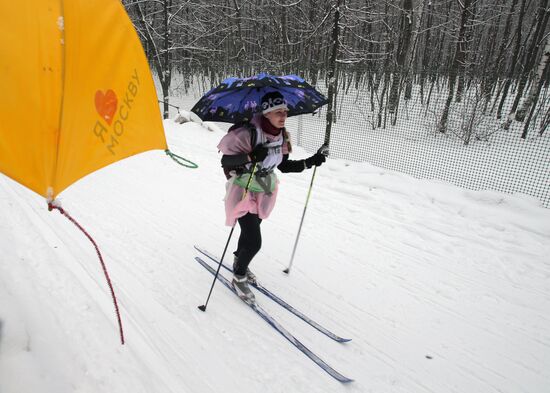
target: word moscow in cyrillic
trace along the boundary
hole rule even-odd
[[[134,102],[136,97],[139,92],[139,80],[137,70],[134,70],[134,74],[132,75],[125,92],[123,101],[118,110],[118,116],[110,128],[98,120],[93,127],[93,132],[101,141],[110,152],[114,155],[116,154],[115,149],[119,143],[119,139],[124,135],[125,129],[125,125],[131,113]]]

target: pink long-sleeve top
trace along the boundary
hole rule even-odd
[[[226,194],[224,199],[226,216],[226,225],[231,226],[235,225],[237,219],[249,213],[258,214],[259,218],[264,219],[268,218],[274,208],[277,196],[279,185],[277,180],[273,191],[269,194],[262,192],[253,192],[249,191],[243,199],[244,188],[233,183],[234,177],[231,177],[226,184]],[[227,133],[221,140],[217,146],[220,152],[225,155],[247,154],[252,151],[250,130],[246,127],[242,127]],[[267,142],[271,142],[280,141],[283,136],[282,132],[275,136],[267,133],[261,130],[260,125],[259,117],[254,117],[251,122],[257,129],[261,131],[261,138],[257,138],[257,143],[262,143],[262,139]],[[288,146],[284,142],[280,152],[281,161],[284,154],[288,154]]]

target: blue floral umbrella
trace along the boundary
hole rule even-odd
[[[204,121],[214,121],[234,123],[250,121],[255,113],[259,111],[261,98],[267,93],[276,91],[281,93],[287,102],[289,116],[311,113],[328,102],[324,96],[301,78],[295,75],[277,76],[262,73],[248,78],[237,78],[233,77],[225,79],[222,83],[205,94],[195,105],[191,110]]]

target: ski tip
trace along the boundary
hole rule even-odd
[[[206,311],[206,305],[200,305],[202,306],[198,306],[198,309],[204,312]]]

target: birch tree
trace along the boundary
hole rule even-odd
[[[550,0],[539,0],[539,5],[537,13],[537,23],[533,26],[534,32],[528,50],[526,54],[521,77],[517,89],[516,95],[507,119],[503,126],[506,130],[509,128],[513,120],[520,121],[524,121],[525,112],[515,113],[518,107],[528,80],[531,71],[536,62],[537,53],[542,41],[542,39],[550,14],[550,9],[548,6]]]
[[[523,23],[525,14],[525,10],[526,0],[522,0],[515,34],[515,43],[513,53],[510,62],[509,70],[506,78],[504,87],[497,112],[497,119],[500,119],[503,107],[508,95],[508,92],[511,86],[515,73],[516,68],[519,61],[519,54],[521,46],[522,34]]]
[[[523,117],[528,110],[531,109],[529,116],[524,126],[521,138],[526,139],[528,132],[530,122],[535,111],[536,103],[544,82],[543,77],[545,70],[549,68],[550,60],[550,33],[547,34],[546,43],[536,71],[535,77],[531,85],[531,89],[518,112]]]

